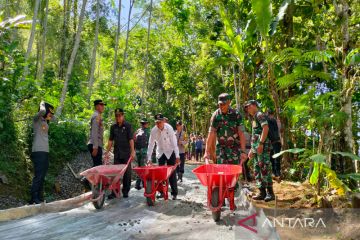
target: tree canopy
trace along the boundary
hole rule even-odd
[[[99,98],[108,103],[104,116],[107,127],[113,122],[112,110],[119,106],[125,109],[127,119],[136,127],[143,116],[152,120],[155,113],[162,112],[173,124],[180,118],[185,124],[188,131],[207,135],[211,113],[217,108],[217,96],[223,92],[231,93],[233,100],[233,106],[241,112],[244,101],[257,98],[263,111],[273,109],[281,122],[282,128],[283,149],[304,148],[307,155],[322,154],[326,163],[340,174],[356,173],[360,168],[349,155],[333,154],[337,152],[359,154],[360,102],[359,80],[360,72],[359,32],[360,6],[359,1],[339,0],[184,0],[144,1],[136,0],[57,0],[16,1],[0,0],[0,31],[0,145],[3,151],[0,157],[0,170],[7,171],[13,163],[23,167],[28,163],[31,116],[36,112],[40,101],[44,100],[54,105],[61,121],[81,123],[85,132],[92,110],[92,101]],[[283,156],[290,175],[303,170],[288,151]]]

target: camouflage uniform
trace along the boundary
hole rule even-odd
[[[150,130],[149,128],[141,127],[143,128],[139,128],[135,133],[135,145],[136,155],[138,166],[145,166],[145,165],[147,161],[147,157],[148,143],[150,134]],[[141,180],[138,175],[137,178],[135,186],[138,189],[142,188],[140,186]]]
[[[137,161],[138,162],[138,166],[143,166],[145,165],[147,161],[146,156],[147,158],[147,150],[148,142],[150,134],[150,129],[148,128],[139,128],[135,133],[135,136],[140,133],[139,132],[143,131],[146,136],[147,139],[146,142],[142,143],[143,146],[139,146],[136,142],[135,144]]]
[[[214,112],[211,118],[210,127],[210,131],[216,132],[217,137],[216,152],[217,160],[217,164],[239,164],[240,162],[241,149],[240,144],[240,138],[238,134],[238,130],[244,131],[243,121],[241,115],[235,110],[229,107],[228,114],[223,114],[219,109]]]
[[[253,159],[254,163],[254,171],[257,187],[261,187],[265,188],[268,187],[272,187],[272,181],[271,172],[272,172],[271,168],[270,153],[271,150],[270,141],[267,137],[263,145],[263,153],[258,155],[257,150],[260,143],[261,135],[263,130],[263,126],[268,124],[266,115],[263,113],[258,111],[251,119],[252,128],[251,147],[251,151],[255,154]]]

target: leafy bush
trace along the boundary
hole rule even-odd
[[[49,144],[50,148],[49,159],[49,168],[48,173],[46,177],[45,188],[45,193],[47,197],[53,191],[54,183],[55,179],[59,172],[64,167],[66,163],[72,160],[78,153],[82,151],[86,151],[87,131],[87,126],[85,123],[76,121],[68,120],[63,121],[59,121],[58,123],[50,123],[49,130]]]

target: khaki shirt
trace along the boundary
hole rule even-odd
[[[187,142],[187,139],[186,132],[182,130],[180,133],[177,131],[175,131],[175,133],[178,145],[179,151],[179,153],[185,153],[185,146]]]
[[[104,134],[103,121],[101,115],[99,112],[95,111],[91,118],[90,123],[90,135],[88,144],[92,144],[93,146],[93,148],[102,147],[103,147],[103,132]]]

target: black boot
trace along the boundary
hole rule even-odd
[[[264,201],[267,202],[275,200],[275,196],[273,191],[273,187],[267,187],[267,193],[265,198]]]
[[[178,176],[178,181],[182,182],[183,180],[182,179],[183,173],[180,173],[179,171]]]
[[[264,200],[266,196],[266,191],[264,187],[261,187],[260,189],[259,187],[260,193],[252,198],[254,200]]]
[[[136,182],[135,188],[138,190],[142,189],[141,188],[141,179],[137,179]]]

